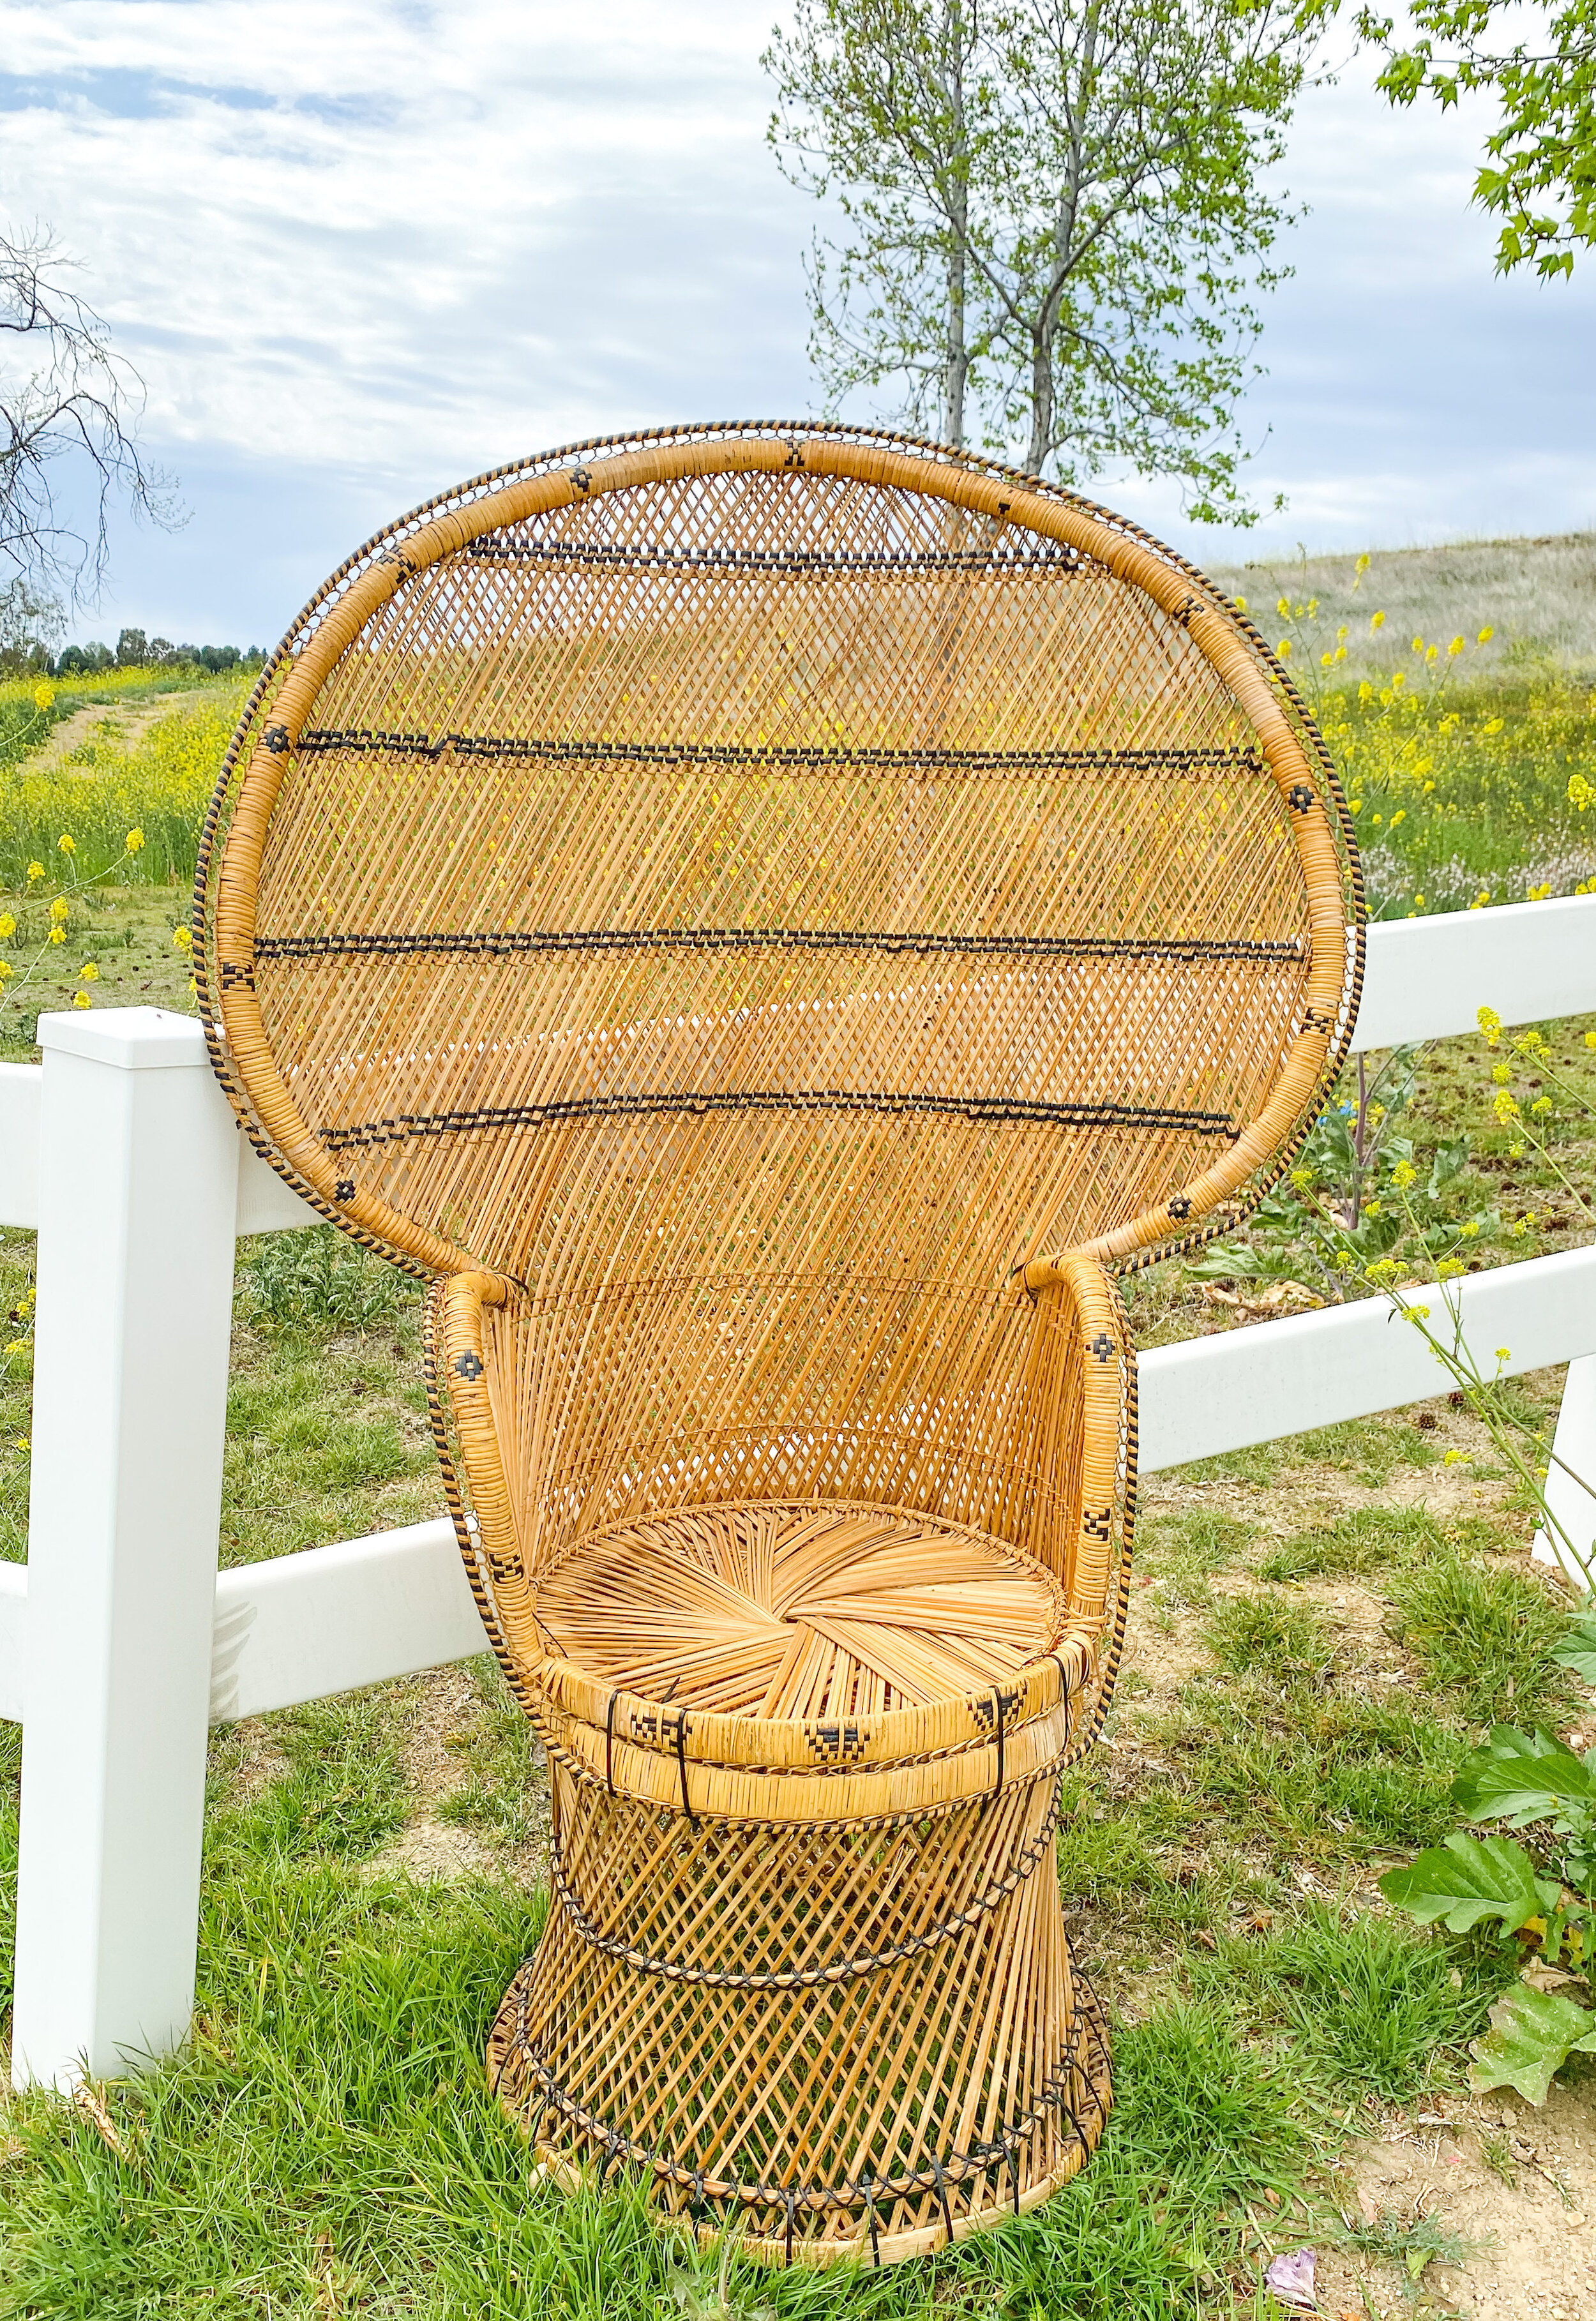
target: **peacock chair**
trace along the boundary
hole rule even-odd
[[[446,1490],[488,1638],[548,1756],[552,1907],[487,2040],[490,2080],[551,2176],[569,2187],[634,2166],[666,2209],[779,2262],[887,2261],[929,2251],[1042,2202],[1096,2147],[1111,2095],[1104,2020],[1065,1939],[1053,1842],[1062,1774],[1100,1728],[1122,1646],[1135,1467],[1135,1361],[1115,1278],[1234,1226],[1291,1158],[1345,1049],[1361,969],[1361,888],[1345,801],[1300,700],[1242,613],[1175,554],[1072,494],[969,455],[858,428],[726,423],[582,444],[484,476],[397,522],[342,566],[302,614],[261,678],[223,765],[198,867],[199,988],[216,1069],[254,1144],[326,1219],[432,1283],[427,1377]]]

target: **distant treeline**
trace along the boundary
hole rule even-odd
[[[125,627],[120,632],[114,650],[104,643],[69,644],[54,653],[38,638],[21,647],[0,648],[0,673],[14,675],[35,672],[41,676],[62,678],[117,668],[191,665],[214,675],[233,669],[259,667],[266,657],[257,646],[242,651],[236,646],[175,642],[160,636],[148,637],[142,629]]]

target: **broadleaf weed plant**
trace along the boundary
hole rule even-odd
[[[1596,1686],[1596,1541],[1573,1535],[1547,1493],[1552,1466],[1595,1497],[1594,1483],[1564,1461],[1509,1390],[1510,1348],[1499,1347],[1488,1371],[1469,1343],[1456,1283],[1466,1270],[1465,1248],[1494,1217],[1443,1215],[1439,1198],[1467,1168],[1466,1141],[1443,1145],[1422,1179],[1410,1140],[1396,1127],[1411,1103],[1415,1051],[1400,1051],[1322,1120],[1282,1196],[1245,1247],[1212,1251],[1195,1273],[1287,1269],[1312,1272],[1329,1297],[1375,1293],[1421,1334],[1553,1543],[1565,1573],[1582,1585],[1582,1610],[1562,1624],[1551,1661]],[[1472,2042],[1471,2083],[1477,2092],[1509,2085],[1532,2104],[1545,2103],[1552,2077],[1573,2052],[1596,2052],[1596,1748],[1581,1756],[1546,1732],[1497,1724],[1462,1765],[1451,1796],[1469,1823],[1379,1881],[1387,1899],[1416,1918],[1500,1947],[1509,1973],[1482,2035]],[[1585,1226],[1596,1228],[1596,1209],[1547,1133],[1557,1114],[1596,1121],[1596,1106],[1558,1065],[1545,1033],[1531,1026],[1509,1039],[1494,1010],[1482,1008],[1478,1024],[1489,1056],[1492,1111],[1515,1161],[1530,1156],[1562,1188]],[[1528,1833],[1524,1842],[1486,1831],[1500,1824]],[[1527,1232],[1534,1218],[1528,1211],[1510,1232]]]

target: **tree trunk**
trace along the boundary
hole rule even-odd
[[[962,0],[953,0],[944,21],[946,68],[945,85],[951,116],[951,162],[947,211],[950,237],[946,263],[947,303],[943,386],[942,441],[959,449],[964,444],[966,395],[970,365],[966,332],[966,307],[969,204],[969,160],[964,93],[964,14]]]

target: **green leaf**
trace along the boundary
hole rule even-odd
[[[1596,1785],[1585,1762],[1542,1730],[1529,1737],[1508,1726],[1496,1726],[1486,1744],[1465,1759],[1454,1784],[1453,1800],[1472,1817],[1482,1820],[1508,1820],[1515,1825],[1564,1815],[1571,1807],[1590,1808],[1596,1800]]]
[[[1569,1634],[1552,1651],[1551,1657],[1555,1663],[1570,1668],[1584,1683],[1596,1686],[1596,1617],[1585,1617],[1571,1622]]]
[[[1471,2088],[1478,2094],[1508,2085],[1536,2107],[1545,2103],[1552,2076],[1573,2051],[1596,2052],[1596,2013],[1555,1993],[1546,1993],[1518,1982],[1490,2009],[1491,2030],[1471,2044],[1474,2059],[1468,2074]]]
[[[1485,1918],[1496,1917],[1508,1934],[1556,1908],[1559,1886],[1537,1879],[1530,1855],[1514,1841],[1498,1837],[1478,1839],[1455,1831],[1438,1847],[1427,1849],[1409,1865],[1386,1873],[1378,1882],[1384,1898],[1427,1925],[1441,1918],[1452,1933],[1465,1933]]]

